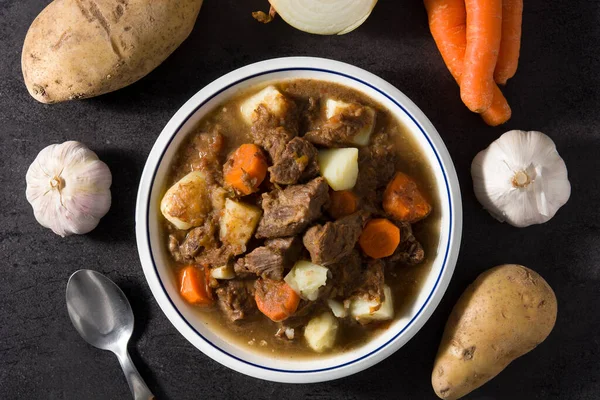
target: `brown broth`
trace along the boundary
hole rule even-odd
[[[326,97],[330,96],[348,102],[357,102],[371,106],[377,110],[377,125],[374,132],[386,131],[390,133],[401,156],[396,167],[416,179],[433,206],[433,211],[429,217],[413,225],[414,234],[424,247],[426,260],[420,265],[399,267],[392,273],[386,275],[386,282],[391,288],[394,295],[395,318],[407,313],[428,275],[431,269],[432,261],[436,258],[439,239],[439,224],[441,216],[434,175],[426,159],[410,131],[392,116],[390,112],[364,94],[344,86],[325,81],[297,79],[275,83],[279,90],[285,94],[297,99],[311,96]],[[198,318],[222,335],[226,336],[233,342],[262,353],[273,355],[283,359],[314,357],[315,353],[306,344],[303,338],[299,337],[292,341],[279,339],[274,336],[278,325],[262,315],[257,315],[235,324],[230,322],[222,315],[217,306],[210,309],[197,307]],[[266,85],[256,86],[224,102],[200,121],[197,127],[182,144],[174,161],[167,182],[168,187],[192,170],[191,166],[198,158],[198,153],[194,148],[194,141],[199,133],[211,131],[218,124],[221,132],[227,139],[227,153],[242,144],[251,142],[249,135],[250,128],[240,119],[239,110],[241,102],[248,96],[261,90]],[[356,324],[341,323],[335,347],[328,353],[348,351],[360,346],[388,327],[389,323],[363,327]],[[163,219],[163,241],[166,247],[168,234],[174,229]],[[182,266],[172,261],[172,272],[177,274]]]

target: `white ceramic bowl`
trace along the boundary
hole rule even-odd
[[[136,207],[136,233],[138,250],[145,275],[156,301],[176,329],[196,347],[214,360],[241,373],[266,380],[294,383],[308,383],[335,379],[359,372],[386,358],[399,349],[419,331],[438,305],[451,279],[458,255],[462,228],[462,211],[459,184],[452,161],[442,140],[431,123],[412,101],[392,85],[365,70],[343,63],[325,59],[304,57],[295,57],[267,60],[238,69],[216,80],[201,90],[179,109],[162,131],[150,153],[141,178]],[[284,357],[268,356],[252,351],[250,347],[232,343],[212,330],[179,296],[174,276],[169,270],[168,254],[159,234],[159,202],[169,165],[179,145],[200,119],[215,107],[240,91],[257,84],[291,78],[309,78],[339,83],[363,92],[387,108],[412,131],[432,167],[438,186],[441,211],[440,237],[438,253],[427,278],[409,313],[396,319],[384,333],[353,351],[329,356],[317,356],[313,359],[288,360]]]

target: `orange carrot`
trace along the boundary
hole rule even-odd
[[[482,119],[490,126],[497,126],[502,124],[509,120],[512,114],[511,108],[510,107],[498,86],[494,83],[494,94],[492,104],[489,109],[482,113],[481,114]]]
[[[296,311],[300,301],[299,295],[284,281],[275,281],[264,279],[258,279],[255,284],[255,299],[258,309],[271,320],[276,322],[284,320],[290,316]]]
[[[424,0],[424,4],[427,10],[430,30],[445,63],[454,78],[458,81],[463,71],[464,59],[466,44],[466,13],[464,0]]]
[[[333,218],[338,219],[352,214],[357,211],[358,205],[358,199],[356,195],[352,191],[346,190],[340,191],[330,191],[330,204],[328,210],[328,212]]]
[[[430,30],[443,59],[454,78],[460,86],[460,80],[463,70],[466,45],[466,13],[464,0],[424,0],[429,19]],[[495,126],[506,122],[511,116],[511,110],[506,100],[497,86],[495,84],[492,104],[489,109],[481,114],[484,121],[490,125]]]
[[[180,294],[188,303],[196,305],[211,305],[213,302],[213,297],[212,292],[208,284],[210,276],[210,272],[209,268],[192,265],[187,265],[180,273]]]
[[[399,221],[411,223],[415,222],[428,216],[431,211],[432,207],[419,190],[417,183],[410,177],[402,172],[398,172],[392,180],[388,184],[384,193],[383,200],[383,207],[386,212]]]
[[[231,154],[224,166],[224,179],[227,184],[243,195],[247,195],[257,191],[259,186],[265,178],[267,171],[267,161],[261,148],[253,144],[243,144]]]
[[[460,79],[461,97],[463,101],[471,111],[481,113],[487,110],[492,104],[494,92],[493,88],[494,84],[493,76],[499,52],[502,30],[502,0],[465,0],[467,20],[466,37],[467,42],[465,52],[463,72]]]
[[[366,224],[359,238],[359,244],[364,253],[371,258],[377,259],[390,256],[394,253],[400,242],[400,232],[399,228],[387,219],[383,218],[378,219],[372,219]]]
[[[515,75],[517,69],[520,49],[522,24],[523,0],[503,0],[502,15],[502,33],[499,53],[497,62],[494,73],[494,78],[497,83],[502,85],[506,84],[507,80],[511,78]]]

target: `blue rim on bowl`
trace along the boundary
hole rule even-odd
[[[166,144],[157,147],[158,143],[151,151],[151,155],[159,154],[145,165],[136,208],[136,232],[140,256],[146,277],[149,281],[156,280],[161,291],[160,295],[165,297],[179,319],[208,345],[225,356],[253,368],[284,374],[313,374],[336,370],[356,364],[373,356],[389,345],[414,326],[415,322],[421,318],[421,322],[411,336],[415,334],[429,317],[439,302],[446,289],[455,265],[462,227],[462,211],[456,174],[446,149],[433,127],[424,115],[416,116],[398,101],[397,96],[393,96],[373,84],[353,75],[328,68],[313,66],[318,61],[342,65],[347,69],[359,71],[363,74],[371,74],[358,68],[334,61],[303,57],[298,57],[265,61],[242,68],[224,76],[220,80],[236,73],[243,76],[203,96],[198,104],[195,96],[181,109],[188,107],[183,118],[174,116],[160,136],[167,134]],[[151,202],[155,179],[166,152],[181,129],[195,113],[215,97],[227,90],[251,79],[266,75],[286,71],[313,71],[336,75],[353,80],[379,93],[390,101],[412,121],[426,140],[434,154],[444,179],[443,184],[447,198],[440,200],[448,202],[450,214],[448,220],[448,234],[441,267],[430,292],[416,313],[408,323],[392,337],[373,350],[356,358],[341,364],[321,368],[290,370],[263,365],[243,359],[217,346],[196,329],[180,311],[170,296],[160,275],[152,248],[150,234]],[[319,381],[328,379],[274,379],[245,371],[239,371],[259,378],[281,381],[308,382]],[[247,74],[239,74],[242,70],[271,62],[271,67],[262,69],[258,72]],[[275,61],[283,61],[289,64],[303,64],[296,66],[274,67]],[[141,254],[147,250],[151,264],[148,266]],[[420,112],[417,107],[404,96],[403,102]],[[430,125],[427,130],[422,126],[423,120]],[[360,368],[350,374],[371,366],[374,362]],[[437,139],[437,147],[442,143],[442,149],[437,148],[433,141]],[[434,134],[438,137],[433,139],[427,131]],[[156,298],[155,286],[150,286]],[[173,323],[172,316],[163,309]],[[456,183],[452,188],[450,184],[451,180]],[[144,233],[137,229],[143,226]],[[442,161],[443,156],[446,160],[446,166]],[[448,277],[441,284],[443,276]],[[429,315],[423,315],[427,308]],[[188,106],[194,100],[194,106]],[[140,217],[144,219],[140,225]],[[431,300],[437,295],[435,301]],[[171,126],[171,122],[177,123]]]

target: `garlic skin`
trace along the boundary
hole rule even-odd
[[[112,182],[111,172],[106,164],[98,159],[97,155],[81,143],[74,141],[68,141],[61,144],[54,144],[42,149],[27,171],[26,178],[27,185],[26,194],[27,199],[32,206],[37,221],[43,226],[49,228],[55,233],[63,237],[73,234],[81,234],[88,233],[96,227],[100,220],[109,210],[111,203],[110,187]]]
[[[471,170],[475,194],[479,202],[497,219],[517,227],[524,227],[545,222],[551,219],[560,208],[568,201],[571,191],[566,165],[558,153],[553,140],[541,132],[512,130],[503,134],[486,149],[477,154],[472,163]]]

